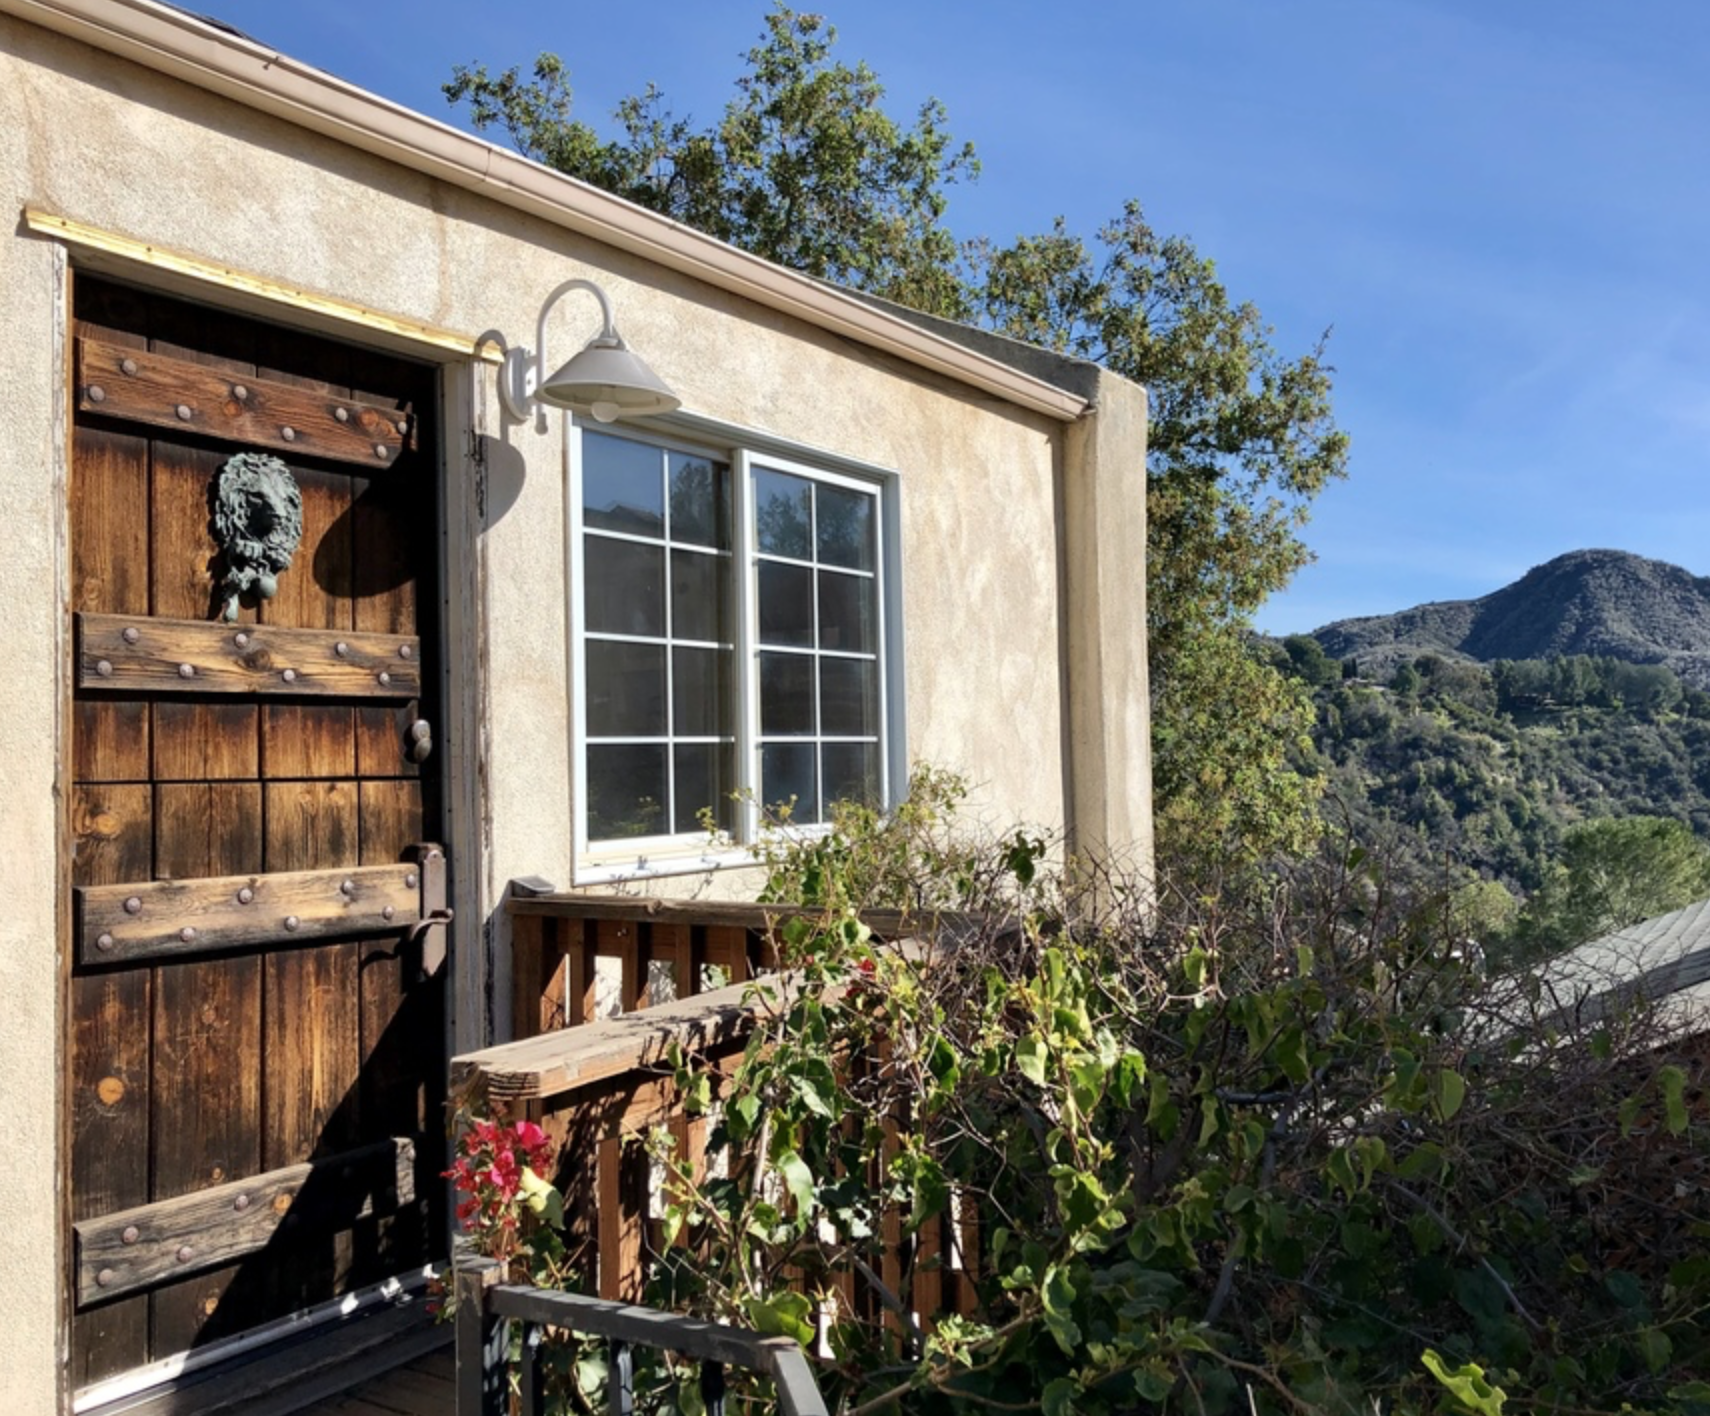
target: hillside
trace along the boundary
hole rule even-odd
[[[1686,683],[1710,689],[1710,581],[1674,565],[1611,549],[1572,551],[1533,569],[1513,583],[1477,599],[1426,604],[1396,613],[1338,621],[1314,631],[1313,636],[1334,659],[1356,659],[1361,677],[1385,681],[1397,664],[1423,654],[1488,663],[1499,659],[1534,660],[1581,655],[1668,666]]]

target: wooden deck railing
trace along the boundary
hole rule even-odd
[[[654,1127],[666,1127],[699,1176],[706,1174],[709,1118],[684,1114],[667,1059],[674,1045],[716,1074],[733,1069],[755,1024],[751,980],[776,966],[776,929],[798,910],[750,905],[646,900],[565,893],[511,899],[515,1041],[453,1059],[452,1089],[475,1107],[541,1123],[560,1147],[559,1185],[565,1200],[565,1243],[590,1296],[615,1304],[639,1301],[662,1243],[660,1186],[644,1142]],[[978,1238],[972,1219],[952,1217],[905,1236],[901,1215],[891,1216],[869,1279],[839,1275],[843,1316],[902,1333],[944,1311],[972,1311]],[[871,912],[862,917],[878,938],[905,941],[911,933],[909,919],[897,912]],[[786,975],[774,987],[793,987]]]
[[[514,1416],[544,1416],[547,1407],[544,1369],[537,1356],[541,1336],[548,1330],[570,1331],[606,1340],[611,1375],[607,1409],[618,1414],[635,1410],[633,1348],[645,1347],[677,1353],[700,1364],[699,1390],[707,1416],[725,1416],[726,1367],[737,1366],[771,1378],[782,1416],[830,1416],[808,1360],[795,1340],[571,1293],[500,1282],[501,1266],[492,1260],[464,1258],[457,1265],[457,1416],[513,1416],[508,1366],[513,1345],[522,1353]],[[521,1342],[512,1344],[509,1327],[521,1325]]]

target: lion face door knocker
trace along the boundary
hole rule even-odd
[[[277,595],[277,577],[290,566],[301,539],[303,527],[301,492],[285,463],[267,454],[241,453],[230,458],[220,469],[213,490],[212,529],[225,561],[221,589],[225,597],[222,618],[229,623],[237,620],[241,595],[252,590],[263,600]]]

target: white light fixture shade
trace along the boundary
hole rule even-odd
[[[667,413],[681,406],[681,401],[647,364],[630,351],[613,324],[610,301],[597,284],[582,278],[573,278],[556,288],[542,305],[537,322],[535,349],[507,346],[498,380],[498,391],[506,411],[519,422],[533,413],[538,431],[546,431],[546,407],[550,405],[593,416],[598,421],[611,422],[621,417]],[[544,375],[547,316],[559,300],[572,291],[590,292],[599,304],[602,322],[598,335],[548,379]]]
[[[540,385],[534,395],[539,401],[593,416],[606,423],[620,417],[668,413],[681,406],[681,400],[615,333],[609,337],[598,336]]]

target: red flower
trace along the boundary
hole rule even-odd
[[[483,1173],[483,1182],[493,1186],[505,1200],[515,1197],[520,1184],[520,1168],[515,1152],[507,1147],[494,1155],[491,1167]]]

